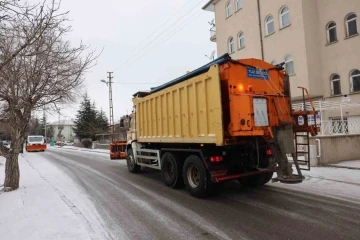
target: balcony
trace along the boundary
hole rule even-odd
[[[213,26],[210,30],[210,41],[215,42],[216,42],[216,26]]]

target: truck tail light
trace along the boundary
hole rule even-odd
[[[272,150],[268,149],[266,152],[267,157],[268,156],[272,156]]]
[[[214,163],[223,161],[223,160],[222,156],[211,156],[210,159],[210,161]]]

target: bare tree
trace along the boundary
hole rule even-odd
[[[11,138],[11,149],[8,153],[2,152],[6,159],[4,187],[13,190],[18,188],[20,176],[18,162],[18,156],[23,143],[32,111],[41,108],[45,105],[49,107],[64,103],[72,102],[76,97],[84,79],[84,73],[94,65],[94,61],[98,56],[81,43],[79,46],[73,47],[70,42],[65,40],[65,35],[71,30],[70,26],[65,25],[68,20],[67,13],[59,13],[60,3],[52,1],[47,5],[46,0],[42,5],[33,7],[22,6],[17,9],[19,13],[16,13],[7,26],[2,26],[0,33],[0,102],[3,115],[0,115],[0,123],[8,126]]]

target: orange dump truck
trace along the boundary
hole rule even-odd
[[[112,142],[110,145],[110,159],[125,159],[126,157],[126,148],[127,142],[126,140],[122,141],[120,140],[119,140]]]
[[[143,166],[160,170],[163,182],[172,188],[185,186],[191,195],[197,197],[206,197],[215,189],[221,188],[223,181],[236,180],[247,187],[257,187],[265,184],[273,178],[273,172],[278,174],[273,180],[285,183],[300,183],[303,179],[301,171],[297,141],[293,141],[299,134],[309,140],[309,134],[316,135],[316,125],[308,126],[306,120],[308,116],[317,114],[313,108],[299,112],[292,111],[289,78],[283,68],[283,64],[275,66],[258,59],[233,60],[226,54],[212,62],[174,80],[155,88],[148,92],[138,92],[133,95],[134,110],[131,115],[130,126],[127,135],[127,164],[129,172],[136,173]],[[287,155],[291,155],[298,174],[293,174],[292,163],[289,162]],[[301,163],[309,166],[307,157]],[[304,101],[307,94],[307,89],[303,89]],[[305,154],[309,154],[309,148]]]
[[[47,147],[43,136],[39,136],[31,135],[32,136],[28,136],[26,142],[26,147],[25,147],[27,152],[38,151],[45,151]]]

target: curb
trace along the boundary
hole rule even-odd
[[[341,168],[349,169],[356,170],[360,170],[360,167],[354,167],[344,166],[330,165],[323,165],[326,167]]]

